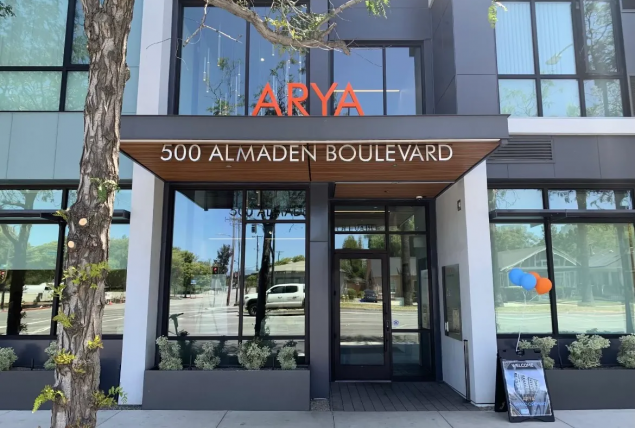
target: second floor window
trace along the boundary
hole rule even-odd
[[[361,106],[365,115],[415,115],[422,114],[423,105],[422,94],[422,67],[421,52],[419,47],[381,47],[363,48],[351,48],[351,55],[346,55],[339,52],[334,52],[333,57],[334,83],[338,83],[333,103],[336,107],[347,84],[350,83]],[[358,115],[357,109],[343,109],[340,115]]]
[[[623,63],[623,52],[614,23],[618,8],[615,0],[582,0],[571,2],[522,1],[504,2],[507,11],[501,11],[496,28],[496,36],[500,107],[501,113],[517,116],[572,117],[586,116],[593,117],[608,117],[628,115],[628,98]]]

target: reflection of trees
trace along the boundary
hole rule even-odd
[[[622,95],[620,81],[616,79],[598,79],[584,82],[585,89],[586,111],[587,116],[592,117],[614,117],[623,115]]]
[[[304,52],[287,52],[288,57],[280,59],[275,67],[269,70],[269,74],[270,84],[279,106],[283,115],[287,115],[287,83],[303,82],[301,76],[306,75],[306,70],[299,60],[300,56],[304,57]],[[255,107],[264,89],[266,81],[258,87],[254,94],[250,106],[251,110]],[[263,108],[260,115],[277,115],[275,109],[271,108]],[[296,116],[301,114],[294,104],[292,115]],[[295,88],[292,94],[296,97],[300,95],[301,91]],[[307,106],[307,100],[298,102],[305,110]],[[297,70],[298,77],[294,76],[293,70],[299,65],[301,65]]]
[[[534,89],[528,92],[522,89],[513,89],[505,87],[500,88],[501,110],[501,114],[508,114],[516,116],[536,116],[537,112],[536,105],[536,94]],[[532,84],[536,84],[532,79]]]
[[[617,72],[612,12],[611,1],[584,0],[584,7],[583,16],[585,28],[585,41],[588,72],[604,74]]]
[[[200,288],[211,285],[211,263],[204,261],[200,261],[196,255],[192,252],[175,247],[172,252],[171,277],[171,290],[173,294],[183,294],[184,298],[188,293],[190,294]],[[192,284],[192,280],[196,280],[196,284]]]
[[[6,224],[0,224],[0,228],[7,242],[0,244],[4,249],[8,260],[12,260],[9,264],[8,275],[2,288],[2,299],[0,306],[4,309],[6,286],[9,285],[9,302],[7,318],[7,335],[16,335],[26,328],[21,324],[23,292],[28,280],[37,280],[42,278],[32,278],[27,276],[31,271],[26,270],[29,245],[29,240],[32,224],[25,223],[13,226]],[[2,190],[0,194],[0,209],[14,209],[33,210],[36,199],[47,202],[52,202],[54,198],[52,191],[42,191]],[[42,276],[50,280],[52,276],[50,270],[37,272],[36,276]],[[55,260],[46,267],[50,268],[55,266]]]
[[[237,111],[244,106],[244,96],[239,93],[240,84],[239,80],[241,64],[241,60],[231,60],[225,57],[218,58],[217,66],[220,72],[220,76],[216,81],[211,81],[211,74],[209,70],[205,72],[203,80],[206,92],[213,102],[212,106],[206,109],[215,116],[226,116],[234,114],[241,114]],[[209,58],[208,63],[204,66],[209,67]]]

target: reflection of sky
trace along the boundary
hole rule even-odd
[[[543,209],[542,192],[540,189],[489,189],[490,200],[494,199],[495,207],[490,207],[490,209]]]
[[[190,251],[197,255],[199,260],[215,260],[218,250],[224,245],[232,246],[232,237],[235,251],[234,270],[241,266],[239,262],[241,225],[239,216],[232,217],[229,209],[210,209],[206,211],[179,192],[176,192],[175,202],[173,247]],[[275,228],[275,260],[300,255],[305,255],[305,232],[306,228],[304,224],[277,224]],[[258,224],[254,233],[252,229],[252,224],[248,224],[246,228],[245,268],[247,272],[256,268],[257,253],[259,267],[263,249],[263,237],[264,233],[262,225]],[[235,227],[232,227],[232,219],[235,219]]]

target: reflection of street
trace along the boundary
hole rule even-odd
[[[580,308],[579,312],[575,313],[573,312],[563,313],[559,312],[558,316],[559,328],[560,332],[585,332],[595,329],[599,332],[609,332],[622,333],[626,331],[626,315],[623,313],[616,313],[596,311],[585,311],[585,308]],[[496,316],[499,327],[498,333],[512,333],[523,332],[534,333],[552,331],[550,312],[538,312],[532,311],[522,312],[522,309],[518,307],[513,307],[520,312],[514,312],[498,311]]]
[[[27,330],[25,334],[33,335],[36,334],[44,335],[49,334],[51,321],[51,307],[45,307],[47,308],[29,310],[25,311],[26,315],[22,322],[27,325]],[[105,306],[102,327],[103,334],[123,334],[124,308],[125,304],[111,304]],[[0,312],[0,334],[6,334],[7,312]]]

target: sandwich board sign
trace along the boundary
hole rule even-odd
[[[533,350],[517,353],[512,350],[500,350],[498,360],[496,387],[496,412],[502,412],[507,411],[510,422],[522,422],[528,420],[536,420],[546,422],[554,422],[555,420],[548,388],[545,376],[543,364],[540,353]]]

